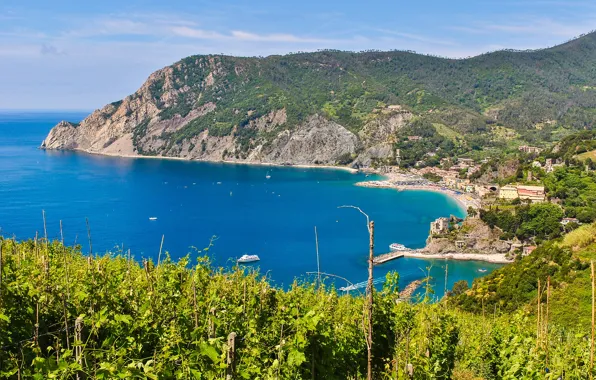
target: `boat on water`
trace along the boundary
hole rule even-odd
[[[388,247],[393,251],[407,251],[410,249],[401,244],[397,243],[393,243]]]
[[[271,177],[271,175],[269,173],[268,171],[265,177],[266,179],[270,179]]]
[[[157,220],[157,217],[149,217],[149,220],[153,221]]]
[[[482,269],[478,269],[478,272],[484,273],[487,272],[487,269],[481,268]]]
[[[260,261],[260,258],[256,255],[246,255],[246,254],[237,259],[237,263],[249,263],[253,262]]]

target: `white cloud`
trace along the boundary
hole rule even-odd
[[[526,38],[533,36],[545,37],[545,36],[565,38],[571,38],[590,31],[596,26],[596,17],[588,17],[581,21],[575,20],[567,22],[558,21],[548,18],[538,18],[530,16],[521,16],[513,20],[509,19],[505,21],[499,22],[492,21],[488,22],[474,22],[469,25],[448,27],[449,29],[474,34],[492,34],[499,32],[509,35],[522,36]]]

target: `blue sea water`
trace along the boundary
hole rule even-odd
[[[178,258],[190,252],[196,257],[195,247],[199,250],[213,243],[208,253],[216,265],[231,267],[242,254],[258,254],[261,259],[257,266],[278,286],[287,286],[295,280],[313,280],[306,272],[317,270],[314,227],[318,232],[321,271],[343,276],[356,284],[367,278],[368,235],[364,216],[352,209],[337,208],[343,205],[355,205],[366,211],[375,222],[376,253],[386,253],[391,242],[398,242],[412,248],[424,247],[431,221],[441,216],[464,216],[464,211],[449,197],[433,192],[362,188],[353,185],[365,179],[364,175],[340,170],[258,166],[164,160],[108,157],[78,153],[39,150],[38,146],[52,126],[61,120],[79,121],[87,113],[0,111],[0,228],[3,235],[26,239],[43,233],[42,209],[45,211],[49,238],[58,238],[60,219],[64,227],[64,239],[67,244],[79,243],[89,251],[85,218],[89,220],[94,254],[122,248],[129,249],[136,258],[157,258],[161,240],[164,235],[163,250]],[[430,267],[438,297],[443,293],[445,264],[449,264],[448,289],[456,281],[464,279],[470,282],[481,274],[478,269],[494,270],[498,265],[476,262],[463,262],[402,258],[375,268],[375,277],[384,276],[390,269],[400,272],[402,286],[424,276],[425,268]]]

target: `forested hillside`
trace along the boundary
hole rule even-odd
[[[332,288],[314,283],[294,284],[287,290],[272,288],[264,277],[237,269],[229,271],[211,267],[207,258],[189,255],[176,263],[166,257],[159,263],[137,261],[124,255],[84,256],[79,249],[44,240],[20,242],[1,238],[0,303],[0,377],[14,379],[79,378],[102,379],[131,378],[227,379],[362,379],[366,377],[367,350],[364,331],[364,298],[358,294],[342,295]],[[430,304],[423,298],[414,303],[399,299],[396,274],[389,274],[382,290],[375,292],[373,314],[373,371],[375,379],[542,379],[546,378],[585,379],[590,377],[590,329],[554,324],[548,312],[542,311],[539,323],[535,320],[536,308],[503,314],[505,308],[488,301],[476,314],[464,312],[446,302]],[[589,302],[589,295],[581,294],[580,302]],[[534,296],[530,289],[526,294],[529,301]],[[563,310],[551,307],[551,313]]]
[[[367,149],[376,147],[365,156],[392,159],[390,152],[379,153],[383,144],[395,149],[410,123],[422,122],[433,129],[432,134],[453,140],[442,148],[452,153],[508,146],[509,140],[532,142],[540,145],[572,130],[592,129],[596,109],[596,34],[592,33],[553,48],[534,51],[499,51],[467,59],[447,59],[400,51],[359,53],[331,51],[248,58],[213,55],[188,57],[153,74],[137,92],[94,113],[79,125],[62,123],[50,134],[43,146],[50,149],[80,149],[98,153],[155,155],[214,160],[222,159],[279,162],[307,162],[310,156],[324,152],[318,162],[333,164],[353,160]],[[341,144],[325,152],[325,148],[334,138],[322,145],[316,142],[332,134],[340,135]],[[295,158],[305,151],[311,155],[300,159]]]

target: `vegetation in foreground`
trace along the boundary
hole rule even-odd
[[[363,331],[365,299],[357,295],[340,295],[331,287],[295,283],[289,290],[273,289],[264,277],[237,269],[227,271],[211,267],[206,257],[189,255],[176,263],[167,258],[157,265],[145,261],[141,264],[123,255],[84,256],[79,247],[66,247],[58,242],[31,241],[21,242],[6,239],[2,241],[0,297],[0,378],[92,378],[103,379],[128,378],[263,379],[363,379],[366,375],[366,343]],[[390,274],[382,291],[375,292],[373,350],[374,379],[558,379],[585,379],[590,377],[590,331],[569,329],[549,323],[548,313],[543,313],[539,324],[528,310],[499,314],[490,309],[475,314],[461,311],[450,303],[404,302],[398,298],[397,275]]]

